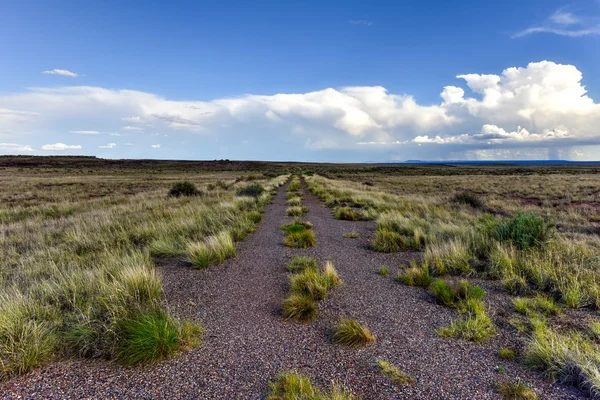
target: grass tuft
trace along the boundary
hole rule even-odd
[[[318,314],[318,309],[312,297],[304,294],[295,293],[291,292],[282,302],[281,308],[282,310],[282,316],[287,319],[294,319],[302,321],[308,321],[314,319]]]
[[[284,239],[284,244],[289,247],[296,248],[308,248],[314,246],[316,243],[316,239],[314,234],[312,230],[305,230],[307,229],[297,232],[288,232]]]
[[[177,326],[174,321],[163,312],[148,312],[141,313],[123,321],[121,325],[121,329],[123,333],[122,340],[117,351],[117,359],[121,362],[127,365],[133,365],[145,363],[167,357],[179,349],[179,331]]]
[[[293,273],[302,272],[307,269],[318,270],[318,265],[317,261],[313,257],[305,256],[294,256],[290,261],[287,266],[287,270]]]
[[[348,238],[355,239],[360,237],[359,233],[355,232],[347,232],[349,233],[344,233],[343,237]]]
[[[508,348],[501,348],[498,352],[499,357],[506,360],[512,360],[516,358],[516,352],[514,349]]]
[[[518,400],[535,400],[538,398],[537,394],[524,383],[519,379],[516,383],[508,381],[502,382],[497,383],[496,387],[496,391],[505,399]]]
[[[399,274],[398,279],[401,282],[409,286],[415,286],[422,287],[426,288],[430,286],[432,279],[430,275],[428,266],[425,265],[418,267],[415,262],[411,263],[411,267],[404,272]]]
[[[269,400],[353,400],[354,396],[349,392],[334,384],[329,393],[324,393],[319,389],[313,386],[312,381],[308,377],[301,375],[296,371],[281,373],[276,382],[270,382],[269,387],[269,392],[266,399]]]
[[[406,238],[396,232],[379,229],[376,234],[376,236],[372,244],[374,249],[379,252],[388,253],[398,252],[406,250],[407,248]]]
[[[334,336],[335,341],[338,343],[350,346],[358,346],[370,343],[375,342],[375,336],[371,333],[369,329],[365,327],[358,322],[354,320],[346,318],[342,318],[335,329]]]
[[[382,359],[377,359],[377,365],[382,374],[395,384],[400,385],[410,384],[415,382],[414,378],[400,371],[399,368],[389,362]]]
[[[232,236],[229,232],[225,231],[215,235],[207,237],[204,241],[188,243],[188,250],[189,258],[193,265],[201,269],[207,268],[210,263],[220,263],[229,258],[236,256],[236,251]]]

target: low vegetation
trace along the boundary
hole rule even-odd
[[[355,239],[360,237],[359,233],[355,232],[347,232],[346,234],[345,232],[343,236],[346,238]]]
[[[282,301],[281,308],[283,317],[287,319],[294,319],[302,321],[308,321],[316,317],[318,313],[318,308],[315,302],[325,298],[329,289],[342,284],[341,280],[330,259],[326,261],[324,267],[320,271],[317,262],[313,257],[300,256],[296,256],[287,264],[287,270],[291,272],[290,279],[290,291],[287,297]]]
[[[173,186],[169,192],[169,196],[173,197],[188,196],[196,196],[202,194],[196,187],[194,183],[187,181],[182,181],[180,182],[176,182]]]
[[[267,189],[259,197],[234,196],[239,184],[214,182],[234,182],[236,175],[229,173],[208,173],[204,170],[183,174],[156,171],[149,177],[146,170],[125,170],[107,177],[106,172],[64,169],[47,171],[41,168],[19,173],[21,190],[11,190],[12,198],[0,207],[0,380],[24,373],[54,358],[75,357],[112,359],[128,365],[149,362],[197,345],[200,340],[200,328],[197,324],[177,320],[165,309],[161,282],[155,273],[153,257],[187,257],[199,266],[206,266],[235,254],[234,240],[240,240],[252,231],[264,207],[270,200],[271,190],[286,182],[287,176],[257,181]]]
[[[412,262],[409,268],[405,270],[400,272],[397,280],[409,286],[417,286],[425,288],[429,287],[432,281],[432,278],[429,272],[429,267],[425,265],[419,267],[416,262]]]
[[[414,378],[404,373],[397,367],[389,362],[382,359],[377,359],[377,366],[383,375],[393,383],[397,385],[404,385],[416,382]]]
[[[515,382],[509,381],[504,381],[497,383],[496,388],[497,392],[505,399],[518,400],[537,400],[538,398],[537,394],[524,383],[520,379]]]
[[[346,390],[334,384],[329,392],[324,392],[313,385],[309,377],[304,376],[294,371],[281,373],[276,382],[269,383],[269,392],[267,396],[267,400],[353,400],[354,396]]]
[[[225,231],[218,234],[210,236],[199,242],[190,242],[188,245],[188,253],[190,258],[190,262],[196,267],[202,269],[206,268],[210,263],[220,263],[229,258],[237,256],[233,239],[230,233]]]
[[[508,360],[512,360],[516,358],[516,352],[514,349],[508,348],[501,348],[498,352],[498,356],[503,359]]]
[[[359,346],[374,342],[375,342],[375,336],[371,333],[369,329],[353,319],[346,318],[342,318],[334,329],[334,340],[338,343],[350,346]]]

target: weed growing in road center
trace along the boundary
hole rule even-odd
[[[389,362],[382,359],[377,359],[377,366],[383,375],[387,377],[392,383],[399,385],[403,385],[416,382],[414,378],[400,371],[399,368]]]
[[[292,371],[283,373],[279,376],[277,382],[269,382],[269,392],[267,396],[267,400],[353,400],[355,396],[334,384],[329,393],[325,393],[313,386],[310,378],[303,376],[296,372]]]
[[[371,333],[369,329],[352,319],[346,318],[342,318],[335,328],[334,335],[334,340],[338,343],[350,346],[358,346],[370,343],[375,342],[375,336]]]

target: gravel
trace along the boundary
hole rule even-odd
[[[364,399],[389,399],[404,398],[429,399],[500,398],[494,391],[495,382],[504,377],[519,378],[535,390],[542,399],[582,399],[583,394],[574,388],[549,382],[513,361],[501,361],[496,354],[500,347],[519,346],[518,340],[507,324],[498,324],[499,335],[482,344],[438,337],[434,329],[449,325],[457,316],[455,311],[437,304],[425,289],[403,286],[394,280],[399,266],[419,257],[418,253],[380,254],[371,250],[369,244],[374,235],[374,222],[336,221],[315,197],[306,193],[304,204],[311,210],[303,219],[312,222],[318,243],[311,249],[290,249],[282,245],[283,233],[278,227],[291,219],[285,217],[285,193],[282,189],[268,207],[259,230],[237,246],[238,257],[204,270],[194,270],[184,261],[162,262],[159,268],[163,281],[168,307],[175,315],[201,322],[206,332],[201,347],[145,367],[126,368],[114,363],[96,360],[74,360],[58,361],[25,375],[0,384],[1,398],[142,398],[261,399],[267,394],[269,380],[274,380],[280,371],[295,369],[312,377],[315,383],[324,388],[337,381]],[[295,255],[312,255],[321,262],[330,257],[344,283],[330,291],[327,299],[319,302],[320,316],[311,323],[286,322],[279,314],[279,304],[287,293],[289,277],[284,265]],[[360,348],[349,348],[332,343],[331,330],[341,316],[354,318],[365,324],[377,337],[376,343]],[[416,379],[416,383],[403,386],[395,386],[380,374],[374,365],[376,358],[385,359]],[[503,308],[509,300],[494,284],[484,282],[493,307]],[[344,239],[343,234],[352,231],[360,233],[360,239]],[[384,277],[377,272],[383,264],[390,269],[390,276]],[[500,364],[506,369],[505,376],[497,371]]]

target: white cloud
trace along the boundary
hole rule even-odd
[[[369,26],[373,25],[373,21],[369,20],[364,20],[360,19],[362,20],[350,20],[347,22],[353,25],[362,25]]]
[[[49,74],[65,76],[72,77],[76,77],[79,75],[76,73],[72,72],[68,70],[58,69],[54,69],[52,70],[48,70],[41,72],[44,74]]]
[[[34,151],[32,147],[28,145],[19,144],[13,143],[0,143],[0,152],[7,152],[11,153],[18,152],[30,152]]]
[[[383,151],[387,148],[405,152],[409,158],[415,158],[410,149],[424,148],[440,150],[431,156],[442,156],[442,152],[455,151],[522,146],[562,146],[600,142],[600,105],[587,95],[580,71],[574,66],[541,61],[522,67],[508,68],[496,74],[465,73],[457,77],[465,84],[444,86],[440,94],[440,101],[435,104],[422,104],[409,94],[388,92],[383,86],[330,88],[306,93],[283,93],[271,95],[245,95],[240,97],[215,99],[211,101],[183,101],[169,100],[151,93],[80,86],[56,88],[37,88],[18,94],[0,96],[0,110],[20,110],[18,114],[2,127],[17,132],[39,132],[44,135],[54,127],[71,124],[73,120],[98,128],[98,132],[111,132],[122,124],[123,115],[137,116],[144,125],[171,137],[181,132],[202,135],[203,146],[236,145],[250,139],[258,145],[253,148],[289,148],[292,144],[298,151],[330,150]],[[143,127],[127,125],[121,131],[143,132]],[[57,137],[56,141],[67,140]]]
[[[580,23],[581,19],[570,12],[567,12],[562,9],[556,11],[550,16],[550,20],[556,24],[565,25],[571,25]]]
[[[111,149],[117,146],[117,144],[115,143],[110,143],[106,145],[97,146],[100,148]]]
[[[597,18],[583,18],[561,8],[557,10],[542,23],[532,27],[523,30],[512,35],[512,38],[518,38],[538,33],[549,33],[562,36],[573,37],[580,37],[592,35],[600,35],[600,25]]]
[[[133,143],[124,143],[125,146],[133,146]]]
[[[122,130],[131,131],[143,131],[144,129],[144,128],[133,126],[125,126],[121,128]]]
[[[135,123],[141,123],[142,121],[142,120],[139,116],[135,116],[133,117],[127,117],[121,118],[123,121]]]
[[[69,145],[62,143],[57,143],[53,144],[47,144],[43,146],[42,147],[43,150],[50,151],[61,151],[69,149],[82,149],[82,145]]]
[[[151,147],[154,148],[159,148],[162,146],[159,144],[152,144]]]
[[[127,135],[119,133],[115,132],[112,132],[114,133],[110,133],[109,136],[118,137],[122,137]]]
[[[88,135],[99,135],[101,132],[93,130],[79,130],[75,131],[71,131],[69,132],[75,134]]]

